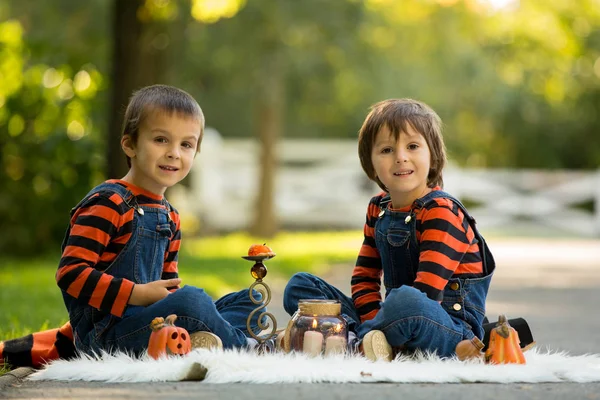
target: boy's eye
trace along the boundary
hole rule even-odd
[[[165,143],[167,142],[166,138],[162,137],[157,137],[153,140],[155,140],[155,142],[160,143]]]
[[[182,146],[186,148],[191,148],[189,149],[193,148],[193,145],[192,144],[188,142],[184,142],[183,144],[182,142]]]

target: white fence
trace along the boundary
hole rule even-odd
[[[466,203],[483,231],[491,229],[512,232],[542,233],[563,235],[600,236],[600,171],[556,171],[461,169],[449,166],[444,173],[445,189]],[[286,140],[279,144],[280,167],[276,177],[276,213],[283,227],[303,229],[310,228],[361,229],[364,222],[366,207],[371,196],[378,192],[378,187],[366,178],[360,166],[357,154],[357,146],[354,140]],[[215,132],[208,131],[191,175],[191,188],[184,196],[178,195],[177,206],[200,217],[204,227],[227,231],[242,229],[248,226],[253,217],[254,203],[258,188],[258,144],[253,140],[222,140]],[[577,207],[584,203],[589,207]],[[593,204],[593,212],[588,208]]]

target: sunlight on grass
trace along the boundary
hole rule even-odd
[[[54,275],[57,263],[48,259],[40,260],[4,260],[0,261],[0,279],[2,286],[0,293],[0,301],[2,312],[0,316],[0,338],[21,336],[32,332],[60,325],[66,321],[68,317],[60,292],[55,282]]]
[[[336,232],[282,233],[268,241],[240,233],[232,234],[222,237],[211,237],[187,240],[179,260],[179,273],[185,284],[191,284],[202,287],[213,296],[219,296],[248,287],[253,281],[249,273],[252,263],[241,258],[246,255],[251,244],[258,243],[266,243],[278,255],[265,263],[268,269],[267,281],[276,282],[285,281],[295,273],[301,271],[323,274],[334,264],[343,263],[351,267],[355,260],[362,241],[362,233],[358,231]]]
[[[308,256],[315,258],[323,257],[329,259],[336,259],[343,260],[356,257],[362,241],[362,231],[343,231],[341,232],[316,232],[294,233],[281,233],[271,240],[265,240],[240,233],[232,234],[225,237],[213,237],[190,240],[185,244],[187,251],[207,257],[218,257],[235,259],[247,255],[247,251],[251,244],[258,243],[265,243],[277,253],[277,258],[293,258],[301,256]]]

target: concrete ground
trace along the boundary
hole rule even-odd
[[[524,317],[530,325],[539,348],[566,351],[571,354],[600,353],[600,312],[597,307],[600,302],[600,240],[570,241],[555,239],[538,239],[506,240],[489,240],[498,265],[488,298],[487,313],[493,320],[500,312],[510,317]],[[62,398],[167,398],[220,399],[243,398],[278,399],[284,398],[311,399],[322,397],[335,399],[363,398],[367,396],[420,399],[466,397],[480,400],[504,397],[535,399],[600,399],[600,383],[582,384],[561,383],[557,384],[307,384],[266,385],[246,384],[215,385],[199,382],[124,384],[70,382],[66,383],[28,381],[21,376],[0,377],[0,398]],[[349,276],[352,266],[337,265],[327,274],[326,279],[349,294]],[[273,281],[273,305],[270,309],[275,315],[281,328],[289,319],[281,307],[282,285]]]

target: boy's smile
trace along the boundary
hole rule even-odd
[[[131,160],[131,167],[129,173],[122,179],[156,194],[162,195],[168,187],[172,186],[185,178],[191,169],[198,145],[200,134],[200,123],[193,117],[182,116],[176,113],[170,114],[159,110],[149,112],[139,128],[137,143],[132,143],[131,137],[124,136],[122,143],[124,150]]]
[[[375,141],[372,151],[372,161],[377,177],[386,187],[391,196],[393,208],[399,208],[408,206],[415,200],[431,190],[427,185],[427,180],[430,168],[430,152],[425,138],[409,124],[407,124],[407,131],[399,133],[397,141],[386,125],[381,128],[375,137]]]

